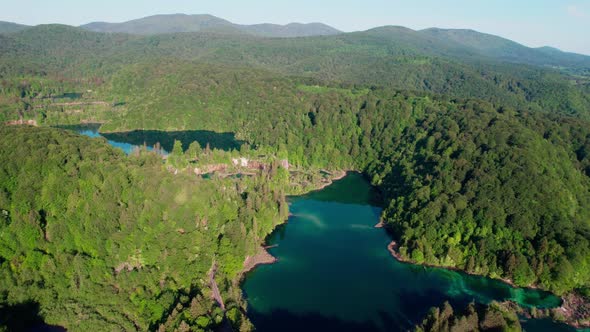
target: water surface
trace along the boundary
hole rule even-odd
[[[169,153],[172,149],[175,140],[179,140],[182,144],[185,151],[191,143],[195,141],[204,149],[208,144],[211,149],[220,149],[228,151],[234,149],[239,150],[241,146],[244,142],[236,140],[233,133],[218,133],[204,130],[171,132],[147,130],[137,130],[128,132],[108,133],[99,133],[100,124],[79,124],[81,125],[59,126],[61,128],[71,130],[90,137],[103,137],[107,139],[108,143],[115,147],[122,149],[125,153],[130,154],[136,149],[141,147],[146,146],[148,150],[153,151],[156,144],[160,144],[160,151],[165,154]]]
[[[368,183],[359,174],[351,174],[323,190],[303,196],[290,198],[290,210],[292,214],[287,224],[279,227],[268,239],[268,245],[279,245],[269,251],[280,260],[276,264],[259,267],[247,275],[243,287],[249,305],[248,314],[258,331],[405,331],[423,318],[431,306],[439,306],[448,300],[452,305],[463,306],[472,301],[487,303],[493,300],[513,300],[525,306],[552,307],[560,305],[560,299],[548,293],[536,290],[513,288],[499,281],[437,268],[431,268],[401,263],[392,258],[386,248],[391,240],[384,230],[373,228],[379,219],[381,209],[375,203],[375,195]],[[530,331],[543,330],[550,322],[534,322]],[[565,326],[555,324],[554,331]]]

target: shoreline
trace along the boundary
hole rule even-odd
[[[559,307],[551,308],[540,308],[532,307],[539,312],[546,312],[535,317],[531,313],[532,308],[527,308],[517,304],[513,301],[522,311],[534,318],[547,318],[569,325],[577,329],[586,328],[590,328],[590,319],[587,317],[582,317],[580,311],[584,313],[590,312],[590,303],[585,303],[581,296],[571,293],[559,297],[562,302]],[[469,272],[456,267],[442,266],[424,263],[417,263],[403,258],[398,251],[398,243],[393,240],[387,245],[387,249],[394,259],[401,263],[434,268],[439,268],[462,273],[473,276],[488,277],[478,274]],[[503,278],[489,278],[500,281],[512,287],[545,291],[557,296],[550,292],[540,288],[536,285],[524,287],[515,285],[512,280]],[[379,229],[383,227],[381,220],[375,227]],[[554,319],[554,315],[556,316],[561,315],[565,320]]]
[[[277,244],[273,245],[266,245],[264,241],[253,256],[246,256],[246,257],[243,263],[243,268],[239,274],[239,282],[241,283],[248,273],[255,269],[258,265],[267,265],[277,263],[278,259],[269,253],[267,250],[278,246]],[[334,183],[333,182],[343,178],[351,171],[347,170],[337,170],[329,173],[330,176],[327,182],[324,182],[319,186],[296,196],[301,196],[316,191],[321,190]],[[273,230],[267,236],[271,234],[278,227],[287,223],[292,214],[289,212],[288,218],[277,224]]]
[[[255,268],[260,265],[266,265],[275,263],[279,260],[269,253],[266,247],[260,246],[256,254],[252,256],[246,256],[246,257],[243,263],[243,269],[239,274],[244,275],[251,271]]]
[[[475,276],[484,277],[500,281],[511,286],[515,288],[519,288],[544,291],[553,294],[549,291],[543,289],[535,285],[525,286],[519,286],[515,284],[512,280],[504,278],[496,278],[475,273],[467,271],[457,267],[437,265],[433,264],[423,263],[417,263],[402,257],[401,256],[398,251],[398,247],[396,241],[391,240],[387,247],[389,252],[395,259],[401,263],[434,268],[439,268],[464,273],[468,275]]]
[[[349,172],[353,172],[350,170],[339,170],[335,171],[331,172],[333,173],[329,173],[329,177],[327,181],[322,183],[318,188],[313,188],[315,189],[310,190],[310,192],[317,191],[324,189],[329,186],[333,184],[333,182],[344,178],[348,173]]]
[[[539,308],[533,307],[529,308],[521,306],[510,300],[519,308],[521,313],[533,318],[541,319],[546,318],[568,325],[577,329],[590,327],[590,320],[585,320],[583,313],[590,312],[590,303],[585,303],[581,296],[571,293],[563,296],[559,296],[561,303],[560,307],[550,308]],[[275,247],[278,245],[266,246],[264,241],[255,255],[246,257],[239,279],[240,283],[244,281],[246,275],[260,265],[265,265],[277,263],[278,259],[269,253],[267,249]],[[393,258],[401,263],[434,268],[439,268],[466,274],[473,276],[486,277],[482,275],[466,271],[456,267],[446,266],[441,266],[423,263],[419,264],[403,258],[398,251],[398,244],[393,240],[387,245],[387,249]],[[316,187],[295,196],[302,196],[326,188],[334,182],[343,178],[350,172],[355,172],[352,170],[342,170],[338,171],[329,172],[329,178]],[[487,277],[496,280],[515,288],[532,289],[546,291],[535,285],[524,287],[516,286],[513,281],[509,279]],[[387,227],[381,218],[378,223],[373,226],[376,228],[384,228],[387,232]],[[273,231],[279,226],[286,224],[291,216],[289,212],[289,217],[282,222],[276,225]]]
[[[347,176],[349,172],[358,172],[353,170],[337,170],[329,172],[325,171],[328,177],[324,179],[315,185],[313,185],[308,188],[304,188],[304,190],[295,194],[287,194],[288,197],[293,196],[301,196],[306,195],[313,192],[322,190],[334,183],[334,181],[340,180]]]

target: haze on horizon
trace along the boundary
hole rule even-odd
[[[273,23],[277,24],[321,22],[346,32],[363,30],[386,25],[399,25],[418,30],[431,27],[471,29],[504,37],[531,47],[550,46],[566,51],[590,55],[590,38],[586,35],[590,28],[590,0],[522,0],[516,1],[500,0],[490,1],[450,0],[443,2],[432,0],[405,1],[397,0],[366,0],[362,1],[342,0],[323,0],[320,4],[311,0],[290,1],[282,0],[273,1],[253,0],[246,3],[238,0],[198,1],[182,0],[142,0],[86,2],[82,5],[80,0],[57,0],[53,1],[31,0],[3,3],[0,20],[30,25],[59,23],[77,26],[95,21],[121,22],[152,15],[181,13],[188,14],[211,14],[238,24]]]

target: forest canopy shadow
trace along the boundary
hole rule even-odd
[[[348,172],[344,178],[335,181],[330,185],[320,190],[310,192],[302,196],[294,196],[319,201],[347,204],[364,205],[369,205],[377,207],[381,207],[383,205],[382,197],[377,187],[371,185],[370,181],[361,173],[353,172]],[[357,179],[362,177],[362,182]]]
[[[246,141],[237,140],[234,133],[230,132],[219,133],[207,130],[173,131],[145,130],[136,130],[127,132],[99,133],[109,140],[140,146],[144,144],[151,147],[158,143],[165,151],[171,151],[175,140],[181,141],[185,151],[191,143],[195,141],[204,149],[208,144],[211,149],[219,149],[227,151],[233,150],[239,150]],[[90,124],[68,125],[55,126],[55,127],[74,131],[87,130],[98,133],[101,125],[97,123],[88,123]]]
[[[0,329],[5,328],[9,331],[50,332],[67,331],[63,328],[58,326],[53,326],[45,324],[42,317],[39,314],[40,308],[39,303],[30,301],[12,305],[0,304]]]
[[[153,146],[158,142],[165,151],[172,151],[174,141],[177,140],[181,142],[185,151],[191,143],[195,141],[204,149],[208,144],[211,149],[219,149],[227,151],[234,150],[239,150],[244,141],[236,140],[234,133],[220,133],[204,130],[167,132],[163,131],[154,131],[149,130],[145,131],[137,131],[114,133],[102,133],[104,137],[110,140],[127,143],[135,145],[142,145]]]
[[[380,331],[380,329],[371,322],[361,322],[346,321],[333,317],[328,317],[315,312],[302,314],[296,314],[284,309],[279,309],[267,314],[260,313],[255,311],[249,311],[248,315],[258,332],[275,331],[292,332],[309,331],[307,332],[320,331],[359,332],[363,332]]]

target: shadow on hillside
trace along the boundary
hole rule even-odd
[[[198,142],[203,149],[208,145],[213,149],[219,149],[227,151],[233,150],[239,150],[245,142],[236,139],[234,133],[229,132],[221,133],[205,130],[175,131],[141,130],[136,130],[127,132],[99,133],[109,140],[121,143],[126,143],[139,146],[144,145],[152,147],[157,143],[165,150],[171,152],[175,140],[179,140],[182,144],[185,151],[188,147],[194,141]],[[97,123],[87,123],[89,124],[66,125],[54,126],[58,128],[75,131],[77,132],[88,131],[98,135],[101,125]]]
[[[362,322],[346,321],[333,317],[328,317],[317,313],[295,314],[283,309],[273,311],[268,314],[263,314],[256,312],[249,312],[249,316],[258,332],[274,331],[293,332],[306,331],[310,332],[315,331],[328,331],[351,332],[364,332],[379,331],[378,327],[370,322]]]
[[[63,328],[58,326],[53,326],[45,324],[42,317],[39,314],[40,308],[38,303],[30,301],[12,305],[0,305],[0,326],[6,327],[8,331],[46,332],[56,332],[67,331]]]
[[[355,172],[348,172],[344,178],[335,181],[330,185],[320,190],[311,192],[299,197],[306,199],[310,199],[320,201],[340,203],[344,204],[369,205],[376,207],[382,207],[382,197],[377,187],[373,187],[363,174]]]
[[[123,142],[135,145],[143,145],[144,143],[148,146],[153,146],[158,142],[165,151],[172,151],[173,145],[175,140],[179,140],[182,144],[185,151],[191,143],[197,141],[204,149],[208,144],[211,149],[219,149],[227,151],[234,149],[239,150],[241,145],[246,142],[236,140],[234,133],[220,133],[204,130],[182,131],[169,132],[149,130],[137,131],[114,133],[107,133],[101,134],[107,139],[119,142]]]

